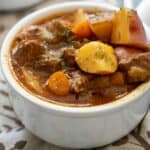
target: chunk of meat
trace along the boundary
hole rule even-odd
[[[111,86],[107,88],[104,88],[100,90],[100,93],[105,97],[114,98],[112,99],[116,98],[119,98],[127,94],[133,87],[132,87],[129,85],[125,85],[123,86]]]
[[[71,67],[76,65],[75,58],[75,49],[73,48],[66,48],[64,51],[64,58],[68,66],[72,66]]]
[[[133,58],[138,54],[142,53],[143,51],[142,50],[133,48],[120,46],[121,47],[116,47],[115,50],[116,55],[117,55],[119,62],[120,64],[122,61],[126,61]]]
[[[108,76],[99,76],[101,77],[96,77],[91,80],[88,84],[87,87],[88,85],[88,89],[94,89],[105,88],[110,86],[110,77]]]
[[[21,40],[27,40],[31,39],[30,40],[34,39],[47,40],[45,41],[50,40],[52,40],[54,38],[52,32],[49,32],[45,27],[36,25],[32,25],[28,27],[23,29],[20,33],[16,38],[16,39],[20,41]]]
[[[61,60],[62,62],[61,58],[55,56],[51,54],[46,55],[48,54],[46,53],[42,55],[36,60],[38,61],[35,61],[34,67],[38,69],[44,69],[48,72],[51,72],[52,73],[57,71],[61,69]]]
[[[127,69],[132,66],[137,66],[142,67],[148,69],[150,69],[150,64],[149,66],[150,62],[150,52],[144,52],[146,53],[142,53],[138,54],[134,57],[133,58],[126,61],[122,61],[121,60],[120,65],[123,69]]]
[[[113,85],[116,86],[123,86],[125,83],[124,74],[121,72],[115,72],[114,74],[105,76],[94,76],[90,81],[89,79],[89,83],[87,85],[88,89],[98,89],[107,88]]]
[[[134,88],[136,87],[133,85],[129,85],[117,86],[111,85],[111,86],[104,88],[98,89],[92,92],[92,96],[94,100],[95,99],[101,102],[102,104],[110,102],[110,100],[113,100],[121,98],[126,95]]]
[[[125,83],[125,75],[121,72],[115,72],[114,74],[110,76],[110,81],[112,85],[114,85],[123,86]]]
[[[71,92],[75,93],[79,93],[85,91],[87,88],[87,86],[86,86],[88,82],[88,77],[86,75],[79,71],[75,71],[71,72],[68,74],[70,83],[70,88]]]
[[[137,50],[136,49],[133,53],[128,51],[127,53],[127,51],[123,53],[123,51],[120,53],[120,56],[118,55],[119,53],[116,51],[117,52],[117,55],[119,59],[119,68],[125,72],[126,73],[128,82],[132,83],[133,82],[142,82],[148,80],[150,77],[150,52],[146,52],[142,53],[141,51]],[[122,53],[122,57],[121,55]],[[132,49],[131,50],[132,52]]]
[[[61,41],[65,41],[69,40],[69,38],[73,35],[70,28],[71,25],[69,21],[60,19],[55,19],[55,20],[48,22],[44,25],[49,32],[52,32],[54,37],[53,40],[49,41],[52,43],[57,43]]]
[[[130,67],[130,69],[128,71],[128,78],[129,82],[135,82],[146,81],[150,76],[150,71],[147,69],[141,67],[135,66],[134,66]]]
[[[77,38],[73,39],[72,38],[71,44],[72,44],[74,48],[78,49],[85,44],[90,42],[90,40],[86,38],[81,38],[83,39]]]
[[[45,23],[44,26],[44,28],[45,26],[47,30],[51,32],[54,31],[61,31],[65,29],[63,28],[70,28],[71,27],[71,23],[67,20],[65,20],[61,18],[56,18],[58,19],[54,19]]]
[[[31,64],[35,59],[36,61],[37,57],[45,52],[45,48],[43,44],[36,40],[24,40],[18,44],[13,50],[13,53],[12,51],[13,56],[18,63],[22,66],[26,64]]]
[[[62,40],[67,40],[68,38],[71,34],[71,30],[69,30],[69,26],[70,26],[69,22],[61,19],[55,19],[55,20],[48,22],[40,26],[38,25],[32,25],[22,30],[18,36],[16,38],[18,41],[23,40],[36,39],[48,42],[48,43],[52,43],[52,44],[60,42]]]
[[[133,59],[132,62],[128,63],[127,65],[131,66],[129,68],[125,67],[126,71],[128,68],[128,81],[131,82],[143,82],[149,79],[150,77],[150,52],[149,53],[145,53],[141,54]]]
[[[99,89],[103,89],[111,87],[113,83],[113,86],[120,86],[124,85],[124,81],[125,82],[123,77],[123,73],[119,72],[115,73],[111,76],[96,76],[84,74],[79,71],[74,71],[73,73],[72,71],[70,75],[69,73],[70,78],[71,90],[72,92],[77,93],[83,92],[87,90]],[[116,78],[115,81],[113,81],[111,80],[117,76],[122,76],[117,80]]]

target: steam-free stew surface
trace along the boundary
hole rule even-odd
[[[81,9],[71,12],[59,14],[45,18],[34,24],[26,27],[17,34],[12,44],[10,52],[10,63],[17,81],[28,91],[44,100],[62,105],[77,106],[89,106],[105,104],[116,100],[126,95],[140,84],[148,80],[150,76],[150,53],[148,49],[144,28],[136,12],[128,9],[122,8],[118,12],[94,10],[87,10]]]

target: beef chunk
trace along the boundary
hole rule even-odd
[[[77,49],[81,47],[85,44],[89,42],[90,42],[90,40],[86,38],[73,37],[75,38],[71,40],[71,42],[75,49],[76,48]]]
[[[131,82],[139,82],[146,81],[150,76],[150,71],[147,69],[141,67],[135,66],[133,66],[129,68],[128,73],[128,81]]]
[[[19,35],[17,36],[17,40],[25,40],[29,39],[27,40],[31,39],[29,40],[35,39],[44,40],[48,41],[53,39],[54,37],[51,31],[50,33],[45,27],[36,25],[32,25],[28,27],[21,31]]]
[[[87,88],[87,86],[86,86],[88,82],[88,76],[86,76],[86,75],[79,71],[74,71],[72,72],[71,72],[68,74],[70,83],[71,91],[71,92],[75,93],[79,93],[85,91]]]
[[[126,47],[117,47],[115,50],[116,54],[118,58],[120,64],[122,61],[126,61],[133,58],[138,54],[142,53],[143,52],[139,49],[137,49]]]
[[[131,82],[143,82],[149,79],[150,77],[150,52],[146,52],[148,53],[144,53],[137,55],[134,59],[133,57],[132,61],[128,62],[127,65],[124,66],[124,64],[121,64],[121,67],[129,72],[127,72],[128,74],[128,81]],[[129,65],[129,67],[126,66]]]
[[[56,18],[58,19],[52,19],[54,20],[45,23],[44,26],[44,28],[45,26],[47,30],[51,32],[54,31],[54,32],[57,31],[64,31],[64,29],[68,28],[72,25],[71,24],[68,20],[64,20],[60,18]]]
[[[119,68],[125,72],[127,76],[127,79],[129,83],[138,82],[143,82],[149,79],[150,77],[150,52],[142,52],[138,50],[137,50],[133,52],[123,53],[121,51],[122,57],[121,55],[119,56],[117,52],[117,56],[119,57]],[[132,51],[132,49],[130,50]],[[133,54],[130,54],[131,53]]]
[[[88,89],[100,89],[107,88],[113,85],[114,86],[123,86],[125,83],[124,74],[121,72],[115,72],[114,74],[105,76],[93,76],[93,77],[89,79],[89,83],[87,85]]]
[[[45,48],[43,44],[36,40],[24,40],[18,44],[13,50],[12,52],[13,56],[18,63],[23,66],[23,65],[27,64],[31,64],[33,61],[37,59],[37,57],[45,52]]]
[[[116,72],[110,76],[110,79],[111,85],[121,86],[125,85],[125,76],[123,72]]]
[[[137,66],[144,68],[142,69],[146,68],[144,69],[150,69],[150,64],[149,66],[150,62],[150,52],[144,52],[146,53],[142,53],[138,54],[134,57],[133,58],[126,61],[121,61],[120,63],[120,67],[121,65],[122,69],[127,69],[131,67],[131,66],[135,66],[139,67]]]
[[[35,61],[34,67],[38,69],[43,69],[47,71],[47,72],[51,72],[52,73],[57,71],[61,69],[61,60],[62,62],[61,58],[55,56],[49,53],[49,54],[46,53],[42,55],[36,60],[38,61]]]
[[[76,62],[75,61],[75,49],[73,48],[66,48],[64,51],[64,56],[65,62],[68,64],[66,65],[73,67],[71,66],[75,66]]]
[[[130,90],[134,88],[133,87],[129,85],[126,85],[122,86],[111,86],[107,88],[100,89],[100,93],[105,97],[114,98],[112,99],[117,98],[124,96],[125,95],[130,91],[132,91]]]
[[[54,37],[53,40],[49,41],[52,43],[56,43],[62,41],[68,41],[71,37],[72,36],[73,36],[71,31],[70,28],[70,22],[60,19],[56,19],[52,21],[46,23],[45,26],[48,31],[53,33]]]
[[[71,34],[71,30],[69,28],[69,24],[68,22],[61,19],[55,19],[55,20],[48,22],[40,26],[38,25],[32,25],[28,27],[21,31],[19,35],[18,35],[16,39],[17,39],[17,41],[29,39],[37,39],[43,41],[45,41],[51,44],[55,44],[61,42],[61,41],[65,41],[69,38]]]
[[[109,76],[99,76],[101,77],[96,77],[90,81],[88,85],[87,84],[88,88],[89,89],[94,89],[105,88],[110,86],[110,80]]]

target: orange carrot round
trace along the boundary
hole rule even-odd
[[[48,82],[48,86],[51,92],[55,94],[56,95],[60,96],[64,96],[69,94],[69,82],[65,74],[63,73],[65,72],[59,71],[54,73],[49,77]]]
[[[88,21],[82,21],[77,23],[76,23],[73,28],[72,31],[74,33],[78,36],[81,37],[87,37],[91,36],[91,32],[92,34]]]

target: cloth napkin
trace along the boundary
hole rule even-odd
[[[7,85],[2,75],[1,70],[0,72],[0,150],[68,150],[65,148],[60,148],[51,144],[45,142],[31,134],[23,125],[17,118],[14,112],[12,107],[9,102],[9,94],[7,89]],[[149,111],[142,122],[141,122],[137,128],[128,135],[127,136],[112,144],[104,147],[99,148],[95,148],[92,150],[150,150],[150,111]],[[0,13],[0,44],[2,44],[2,42],[5,36],[8,31],[16,22],[19,19],[31,12],[35,10],[51,4],[55,2],[55,3],[60,1],[60,0],[57,0],[53,1],[46,1],[37,6],[31,8],[18,13],[17,12],[13,13]],[[117,4],[115,0],[108,0],[116,4]],[[121,5],[121,0],[120,3]]]

